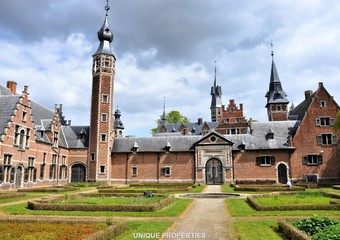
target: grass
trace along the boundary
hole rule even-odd
[[[280,240],[283,238],[276,232],[277,226],[277,221],[273,220],[257,220],[255,221],[238,221],[234,223],[236,229],[237,239],[246,240],[264,240],[262,239],[271,240]]]
[[[312,205],[326,204],[324,205],[330,204],[330,200],[334,199],[332,198],[327,196],[323,193],[319,192],[302,192],[297,194],[289,195],[277,195],[265,197],[260,197],[255,199],[258,203],[263,205],[270,206],[294,205],[307,205],[314,204]]]
[[[72,216],[118,216],[141,217],[161,217],[170,216],[168,217],[178,216],[186,209],[193,200],[191,199],[177,199],[168,206],[164,208],[159,211],[153,212],[92,212],[70,211],[65,211],[35,210],[31,210],[27,209],[27,203],[11,205],[9,206],[4,206],[0,208],[0,210],[7,214],[12,215],[49,215]]]
[[[0,230],[1,234],[0,238],[4,240],[10,240],[14,239],[19,240],[24,240],[33,239],[38,240],[42,239],[55,240],[67,240],[65,239],[79,240],[89,236],[100,230],[107,228],[107,225],[104,223],[88,224],[90,223],[77,223],[73,224],[67,223],[34,223],[26,222],[28,223],[0,222]]]
[[[238,217],[259,216],[312,216],[316,215],[323,216],[327,216],[340,217],[340,211],[334,210],[297,210],[289,211],[288,213],[285,211],[257,211],[251,207],[250,207],[246,201],[246,199],[226,199],[231,215],[234,217]]]
[[[143,238],[137,237],[139,233],[140,234],[146,233],[156,235],[156,234],[161,235],[161,233],[165,231],[166,229],[170,227],[173,222],[169,221],[130,221],[129,220],[127,229],[120,235],[115,238],[117,240],[123,240],[142,239],[150,239],[150,237],[148,238]]]
[[[5,199],[0,199],[0,204],[2,204],[6,203],[19,201],[35,198],[40,198],[45,196],[47,195],[37,194],[28,194],[25,196],[21,197],[17,197]]]
[[[140,197],[82,197],[70,198],[59,200],[54,201],[53,203],[56,204],[106,204],[133,205],[144,205],[156,203],[163,199],[165,199],[165,197],[161,196],[155,196],[148,198],[142,196]]]

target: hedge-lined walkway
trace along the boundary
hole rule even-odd
[[[224,199],[214,198],[216,199],[201,198],[203,199],[195,199],[193,203],[181,217],[165,232],[169,234],[164,236],[166,236],[164,239],[170,239],[167,236],[172,236],[177,239],[181,239],[175,235],[177,234],[187,234],[184,239],[219,239],[223,240],[228,239],[235,239],[234,234],[232,228],[232,223],[231,218]],[[220,193],[222,188],[218,185],[208,185],[203,192],[208,193]]]

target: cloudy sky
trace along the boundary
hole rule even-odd
[[[163,98],[166,97],[166,111],[177,109],[192,121],[196,121],[199,116],[210,122],[210,90],[214,77],[214,62],[217,61],[217,80],[223,91],[222,101],[226,105],[231,98],[238,103],[243,103],[245,117],[267,122],[265,95],[269,85],[271,61],[271,41],[273,45],[275,61],[281,81],[290,101],[296,105],[303,100],[305,90],[316,90],[319,82],[323,82],[336,101],[340,102],[340,3],[336,0],[284,0],[280,1],[260,0],[110,0],[109,23],[114,36],[112,45],[114,53],[117,57],[114,104],[119,106],[125,126],[125,135],[148,136],[163,108]],[[0,85],[6,85],[6,80],[15,80],[18,84],[18,90],[22,91],[24,85],[28,85],[31,99],[53,110],[55,103],[62,103],[66,119],[72,119],[72,125],[88,125],[90,113],[92,55],[98,47],[97,32],[103,23],[106,0],[0,0]]]

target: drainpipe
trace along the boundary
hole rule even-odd
[[[234,162],[234,152],[232,149],[231,151],[232,155],[231,153],[232,157],[232,183],[236,182],[234,181],[235,177]]]
[[[126,153],[126,162],[125,177],[125,185],[129,184],[128,183],[128,165],[129,153]]]
[[[160,165],[159,167],[160,163],[160,153],[157,153],[157,176],[156,174],[157,178],[157,183],[159,183],[159,181],[160,175],[159,177]]]
[[[194,177],[193,181],[194,179],[193,183],[195,184],[197,180],[196,171],[197,171],[196,166],[196,152],[192,155],[194,156],[193,167],[194,172],[193,173],[193,179]]]

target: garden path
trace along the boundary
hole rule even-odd
[[[212,239],[216,240],[223,239],[234,239],[231,218],[224,199],[213,198],[213,199],[204,198],[200,199],[195,199],[192,204],[163,235],[163,240],[170,239]],[[218,193],[222,191],[220,185],[208,185],[203,192],[208,193]]]

